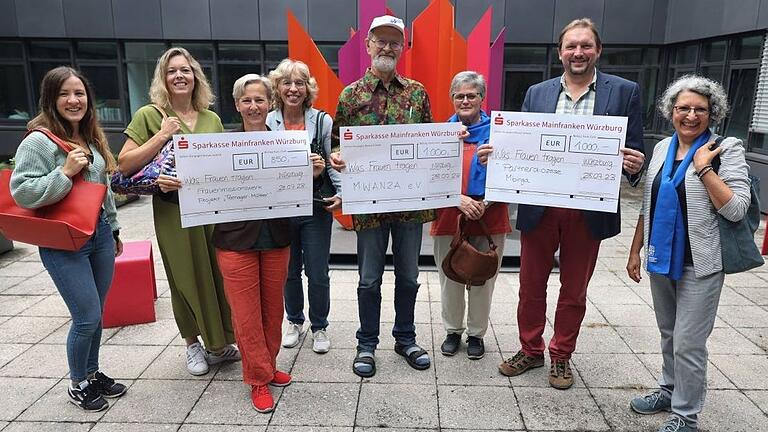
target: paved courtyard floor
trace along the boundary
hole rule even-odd
[[[487,353],[483,360],[469,361],[463,351],[454,357],[443,357],[438,350],[445,333],[441,325],[438,274],[423,270],[415,316],[419,343],[430,352],[434,364],[427,371],[414,371],[392,350],[393,278],[390,271],[384,276],[381,341],[377,354],[378,373],[371,379],[360,379],[351,372],[357,324],[356,271],[331,271],[332,298],[329,333],[334,347],[325,356],[311,352],[311,336],[296,348],[282,350],[279,356],[279,367],[292,373],[295,383],[276,393],[277,407],[272,414],[259,414],[250,407],[248,387],[242,383],[239,362],[213,368],[206,376],[194,377],[185,372],[184,346],[173,319],[167,280],[155,249],[158,284],[157,323],[104,330],[101,365],[104,371],[131,386],[127,394],[102,413],[85,413],[68,403],[65,388],[68,382],[64,340],[70,323],[66,309],[39,260],[36,248],[18,244],[15,250],[0,256],[0,431],[34,431],[263,431],[330,432],[502,430],[511,431],[654,431],[665,415],[639,416],[629,411],[628,399],[653,387],[662,362],[647,277],[638,285],[629,280],[624,270],[627,252],[638,210],[638,191],[623,190],[623,233],[603,243],[597,268],[589,288],[588,308],[573,361],[575,385],[565,392],[548,387],[546,366],[511,379],[497,373],[497,365],[518,350],[516,319],[518,274],[502,273],[496,285],[489,331],[485,338]],[[768,266],[747,273],[727,276],[715,328],[709,342],[708,395],[700,426],[707,431],[768,431]],[[149,199],[143,199],[120,209],[124,240],[154,240]],[[550,337],[559,278],[551,276],[546,338]]]

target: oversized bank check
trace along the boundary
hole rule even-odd
[[[462,146],[458,138],[461,128],[461,123],[433,123],[427,124],[386,125],[351,127],[340,127],[341,153],[347,167],[342,174],[342,188],[343,192],[342,211],[347,214],[359,214],[432,209],[459,205],[461,188]]]
[[[494,148],[488,163],[486,190],[486,199],[493,201],[611,212],[617,212],[623,157],[619,150],[625,146],[627,117],[570,115],[493,111],[490,141]]]
[[[308,215],[312,215],[312,171],[309,155],[310,149],[306,131],[268,131],[264,132],[243,132],[208,134],[174,135],[176,168],[183,187],[178,191],[182,227],[227,222]]]

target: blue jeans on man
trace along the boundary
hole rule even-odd
[[[331,238],[331,230],[333,222],[332,214],[322,209],[315,209],[315,214],[311,216],[295,217],[291,219],[292,236],[291,241],[291,256],[288,271],[288,276],[284,289],[285,310],[288,321],[295,324],[303,325],[305,320],[303,287],[301,273],[303,267],[308,279],[309,318],[311,323],[311,331],[324,330],[328,325],[328,317],[330,306],[330,291],[329,262]]]
[[[414,321],[414,310],[419,287],[418,278],[419,269],[418,262],[421,246],[423,225],[419,223],[387,222],[376,228],[367,229],[357,232],[357,247],[359,274],[358,297],[358,306],[360,326],[356,334],[359,351],[374,352],[379,342],[379,335],[381,304],[381,286],[387,248],[391,232],[395,280],[394,304],[395,310],[395,321],[392,332],[393,337],[400,345],[409,346],[416,344],[416,337]]]
[[[39,247],[41,262],[47,270],[69,310],[72,317],[72,324],[69,331],[66,348],[71,381],[82,382],[91,374],[99,370],[99,353],[102,330],[102,316],[105,300],[113,278],[115,257],[115,245],[111,228],[100,215],[95,233],[79,251],[68,251]]]

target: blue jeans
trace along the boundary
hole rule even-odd
[[[328,317],[330,305],[330,289],[329,266],[331,231],[333,220],[332,214],[322,209],[317,209],[313,216],[296,217],[291,219],[292,236],[291,241],[291,254],[288,272],[288,276],[284,289],[284,296],[286,316],[290,322],[301,325],[305,321],[303,288],[301,274],[303,266],[308,279],[309,317],[312,331],[323,330],[328,326]]]
[[[111,229],[101,215],[95,233],[79,251],[69,251],[40,247],[39,251],[41,259],[68,308],[72,318],[72,323],[67,340],[67,354],[71,380],[77,382],[85,380],[87,376],[99,370],[99,352],[102,329],[102,315],[104,303],[113,278],[115,257],[114,251],[115,245]]]
[[[416,337],[414,321],[414,309],[419,286],[417,281],[419,272],[418,261],[421,245],[423,224],[415,223],[392,222],[383,224],[379,227],[357,232],[357,249],[359,270],[358,303],[360,326],[356,334],[358,341],[358,350],[374,352],[379,342],[381,300],[381,286],[385,263],[385,258],[390,232],[393,240],[392,249],[394,262],[395,284],[394,302],[395,312],[395,323],[391,332],[397,343],[408,346],[416,343]]]

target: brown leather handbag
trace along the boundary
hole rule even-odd
[[[467,219],[461,213],[458,217],[457,230],[451,243],[450,249],[443,261],[441,267],[446,276],[453,281],[464,284],[468,289],[472,286],[480,286],[496,275],[498,269],[499,257],[496,251],[497,247],[488,233],[487,227],[482,220],[478,220],[480,226],[489,243],[490,249],[484,252],[477,250],[469,241],[469,236],[465,231]]]

